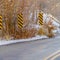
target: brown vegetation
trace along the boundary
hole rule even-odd
[[[3,37],[7,38],[5,39],[10,39],[12,36],[14,39],[18,39],[27,38],[34,37],[36,35],[37,29],[33,28],[35,27],[31,28],[32,27],[29,28],[25,28],[29,26],[29,23],[33,24],[37,24],[37,20],[38,16],[37,18],[38,11],[37,13],[38,9],[39,11],[44,9],[42,8],[44,8],[46,3],[45,4],[44,0],[1,0],[0,3],[0,15],[2,15],[3,19],[3,35],[2,33]],[[49,20],[48,24],[44,23],[44,25],[42,25],[38,32],[38,34],[42,35],[46,35],[50,37],[54,36],[53,32],[51,31],[55,28],[54,27],[50,21]],[[23,28],[21,29],[18,28],[17,23],[17,14],[20,14],[22,11],[23,15]],[[32,13],[32,17],[31,15]],[[36,20],[35,18],[36,16]]]

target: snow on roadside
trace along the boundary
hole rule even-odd
[[[7,45],[20,42],[25,42],[29,41],[40,40],[48,38],[47,36],[40,36],[38,35],[35,37],[27,39],[23,39],[15,40],[7,40],[9,41],[4,40],[0,40],[0,45]]]

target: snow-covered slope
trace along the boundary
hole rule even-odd
[[[21,42],[32,41],[37,40],[41,40],[49,37],[45,36],[40,36],[38,35],[32,38],[26,39],[13,40],[7,40],[9,41],[4,40],[0,40],[0,45],[4,45],[16,43]],[[56,21],[59,21],[56,19],[55,21],[55,17],[54,19],[53,16],[49,14],[45,14],[44,12],[43,19],[43,20],[47,22],[51,19],[52,19],[53,25],[55,25],[57,28],[58,29],[53,31],[56,32],[60,33],[60,29],[59,28],[60,24]],[[39,25],[36,25],[33,27],[38,28],[39,28]]]

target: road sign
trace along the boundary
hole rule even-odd
[[[3,26],[2,25],[2,16],[0,16],[0,30],[1,30]]]
[[[43,25],[43,13],[40,12],[38,16],[39,24],[42,25]]]
[[[21,13],[19,14],[18,15],[18,28],[21,28],[19,29],[23,28],[23,14]]]

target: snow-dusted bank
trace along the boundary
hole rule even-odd
[[[47,39],[49,37],[45,36],[41,36],[37,35],[37,36],[31,38],[25,39],[13,40],[0,40],[0,45],[7,45],[16,43],[21,42],[33,41],[38,40]],[[43,20],[46,20],[48,23],[48,21],[51,17],[53,21],[53,25],[54,25],[58,27],[57,30],[54,30],[55,33],[60,34],[60,29],[59,28],[60,26],[60,22],[55,18],[53,16],[49,14],[44,14]],[[36,27],[36,26],[35,25],[35,27]]]
[[[45,36],[36,36],[36,37],[25,39],[13,40],[0,40],[0,45],[7,45],[16,43],[23,42],[33,41],[38,40],[47,39],[49,37]]]

